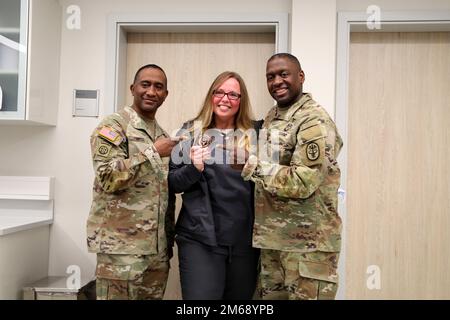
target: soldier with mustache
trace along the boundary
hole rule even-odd
[[[133,96],[133,104],[114,114],[107,116],[94,131],[91,137],[91,146],[95,176],[93,191],[93,200],[87,224],[87,242],[89,251],[97,254],[96,279],[97,300],[119,299],[124,300],[163,299],[169,271],[169,260],[171,256],[174,232],[174,196],[170,195],[167,181],[169,156],[177,141],[171,138],[158,124],[155,118],[155,114],[168,95],[166,74],[161,67],[153,64],[142,66],[137,72],[130,90]]]

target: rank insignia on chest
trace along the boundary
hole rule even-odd
[[[116,131],[109,127],[105,126],[98,131],[98,135],[103,138],[117,146],[122,142],[122,138],[120,134]]]

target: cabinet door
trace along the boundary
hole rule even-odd
[[[28,18],[28,0],[1,0],[0,3],[0,118],[7,119],[14,119],[23,120],[25,116],[26,80],[27,64],[27,36]]]

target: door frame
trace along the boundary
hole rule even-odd
[[[113,14],[108,17],[106,56],[105,103],[104,114],[110,114],[116,111],[118,106],[125,104],[125,98],[120,88],[126,87],[126,72],[127,32],[134,32],[275,32],[275,52],[289,52],[289,30],[287,13],[259,14],[200,14],[178,13],[176,14]]]
[[[368,29],[367,24],[370,15],[365,12],[349,12],[343,11],[338,13],[337,42],[336,79],[336,103],[335,118],[337,126],[344,141],[344,145],[339,157],[339,161],[341,169],[341,182],[339,202],[339,211],[342,219],[343,225],[341,257],[339,263],[341,285],[338,294],[339,298],[345,298],[346,264],[346,222],[347,210],[346,205],[347,173],[348,165],[347,161],[348,151],[347,147],[348,137],[348,101],[349,79],[349,64],[350,32],[427,32],[450,31],[450,11],[443,11],[387,12],[381,12],[380,23],[381,29]]]

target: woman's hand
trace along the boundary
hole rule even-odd
[[[200,146],[193,146],[190,151],[190,157],[192,162],[197,169],[201,172],[204,170],[204,161],[210,158],[210,151],[207,147],[203,148]]]

